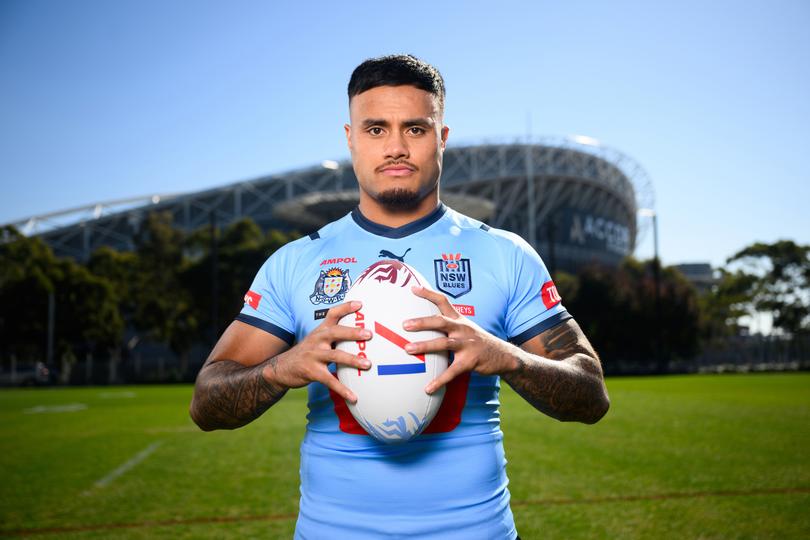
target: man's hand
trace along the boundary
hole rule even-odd
[[[371,331],[359,328],[338,325],[338,321],[344,316],[358,311],[362,306],[361,302],[353,301],[329,309],[323,323],[293,348],[275,357],[263,367],[263,375],[266,380],[284,388],[298,388],[314,381],[320,382],[352,403],[357,402],[357,396],[337,379],[328,369],[328,364],[332,362],[365,370],[369,369],[371,365],[368,360],[333,348],[333,343],[341,341],[365,341],[372,337]]]
[[[362,341],[370,338],[372,333],[356,328],[337,325],[340,318],[361,309],[361,302],[351,302],[330,309],[323,323],[292,349],[282,339],[240,321],[234,321],[222,335],[198,374],[190,410],[191,418],[204,430],[238,428],[252,421],[281,399],[289,388],[301,387],[313,381],[321,382],[348,400],[355,402],[357,398],[329,372],[327,366],[331,361],[365,370],[370,366],[366,360],[332,348],[332,343],[345,340]]]
[[[503,374],[515,370],[519,365],[517,357],[518,349],[512,345],[490,334],[456,311],[445,296],[422,287],[413,287],[412,291],[418,296],[429,300],[439,308],[441,314],[433,316],[417,318],[404,321],[403,326],[408,331],[436,330],[444,333],[448,336],[426,341],[411,343],[405,346],[406,353],[415,354],[444,351],[452,351],[454,356],[453,362],[446,371],[427,385],[425,391],[430,395],[461,374],[472,370],[484,375]]]
[[[490,334],[456,311],[444,295],[414,286],[413,293],[439,306],[440,315],[407,320],[402,324],[407,331],[436,330],[446,333],[446,337],[406,345],[406,351],[415,354],[448,350],[454,352],[454,361],[446,371],[427,385],[425,391],[431,394],[462,373],[473,371],[485,375],[498,374],[535,408],[556,419],[595,423],[604,416],[610,405],[598,356],[577,324],[571,319],[563,322],[529,340],[520,348]]]

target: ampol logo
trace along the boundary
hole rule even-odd
[[[320,264],[320,266],[328,265],[341,264],[352,264],[357,263],[357,259],[354,257],[342,257],[338,258],[324,259]]]

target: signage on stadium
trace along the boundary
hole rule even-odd
[[[628,254],[630,250],[630,229],[626,226],[606,218],[572,212],[570,216],[569,239],[570,243],[592,247],[603,247],[609,251],[622,255]]]

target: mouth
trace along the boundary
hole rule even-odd
[[[396,177],[405,176],[409,175],[415,172],[415,168],[407,165],[401,164],[393,165],[386,166],[380,169],[380,171],[383,175]]]

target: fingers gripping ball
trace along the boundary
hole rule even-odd
[[[371,330],[374,335],[371,340],[358,342],[338,342],[337,349],[366,358],[373,364],[368,371],[340,365],[336,368],[339,380],[356,394],[357,404],[347,403],[350,411],[361,426],[373,437],[387,443],[405,442],[418,435],[433,419],[444,397],[444,388],[429,396],[424,389],[426,384],[445,371],[448,365],[448,352],[412,355],[403,350],[407,343],[445,337],[442,333],[435,331],[405,331],[401,323],[407,319],[439,314],[439,309],[431,302],[413,294],[410,287],[417,285],[429,287],[427,280],[412,268],[400,261],[382,260],[368,267],[355,282],[346,296],[345,301],[359,300],[364,304],[361,309],[342,318],[339,325],[361,327]]]

